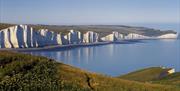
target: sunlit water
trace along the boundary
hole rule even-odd
[[[138,69],[147,68],[145,67],[160,66],[171,67],[176,69],[176,71],[180,71],[180,41],[178,40],[143,40],[145,41],[129,44],[112,44],[96,46],[80,47],[68,49],[53,51],[40,51],[25,52],[35,55],[39,55],[49,57],[55,59],[59,62],[64,62],[62,63],[68,64],[93,72],[114,76],[122,75],[123,74],[134,71]]]

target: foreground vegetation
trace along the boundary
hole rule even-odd
[[[180,72],[176,72],[176,73],[169,75],[163,78],[152,81],[152,83],[164,84],[171,85],[175,85],[179,87],[180,87]]]
[[[29,55],[24,55],[13,53],[5,52],[1,52],[0,55],[0,87],[1,91],[10,91],[25,90],[29,90],[34,91],[32,90],[37,90],[41,89],[42,90],[46,90],[57,89],[58,87],[58,79],[56,76],[57,71],[55,62],[49,59],[48,59],[41,57],[33,57]]]
[[[55,62],[54,60],[45,58],[46,57],[33,56],[25,54],[21,54],[13,52],[10,52],[0,51],[0,91],[179,91],[180,87],[176,84],[165,84],[167,80],[167,82],[171,82],[170,78],[176,79],[178,84],[179,78],[179,73],[176,74],[172,76],[162,79],[154,81],[153,84],[149,82],[132,81],[127,79],[121,78],[111,77],[98,74],[85,71],[71,66],[60,63]],[[163,85],[162,86],[161,81],[165,81]]]

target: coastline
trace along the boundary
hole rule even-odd
[[[173,39],[173,40],[177,38],[149,38],[147,39],[127,39],[111,42],[113,41],[103,42],[88,43],[84,44],[86,43],[79,44],[75,44],[61,45],[55,45],[42,47],[32,48],[0,48],[0,51],[15,51],[19,52],[28,51],[50,51],[48,50],[54,51],[63,50],[77,47],[81,47],[94,46],[102,45],[113,44],[113,43],[116,44],[127,44],[138,43],[142,43],[141,40],[162,40],[169,39]]]
[[[0,51],[15,51],[19,52],[28,51],[44,51],[53,50],[51,51],[55,50],[54,51],[60,48],[65,49],[67,49],[77,47],[91,46],[104,45],[112,43],[113,42],[97,42],[95,43],[81,44],[76,44],[62,45],[56,45],[43,47],[31,48],[0,48]]]

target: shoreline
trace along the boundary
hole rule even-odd
[[[72,48],[79,47],[94,46],[101,45],[111,44],[113,42],[97,42],[95,43],[80,44],[76,44],[62,45],[56,45],[43,47],[31,48],[0,48],[0,51],[15,51],[19,52],[28,51],[43,51],[54,50],[54,51],[60,48],[65,49],[66,49]]]
[[[169,39],[178,40],[174,38],[151,38],[149,39],[127,39],[111,42],[102,42],[88,43],[76,44],[60,45],[55,45],[42,47],[32,48],[0,48],[0,51],[15,51],[19,52],[28,51],[46,51],[50,50],[53,51],[57,51],[58,49],[61,50],[73,48],[77,47],[81,47],[94,46],[102,45],[113,44],[126,44],[139,43],[137,42],[141,43],[141,40],[160,40]]]

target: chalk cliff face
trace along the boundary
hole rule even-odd
[[[178,34],[166,34],[164,35],[158,36],[158,38],[178,38]]]
[[[38,30],[37,32],[35,32],[34,36],[35,36],[33,40],[35,41],[37,46],[41,46],[54,45],[61,45],[62,44],[61,35],[53,32],[51,31],[46,30],[48,29],[42,29]]]
[[[99,40],[99,34],[95,32],[91,31],[86,32],[83,36],[83,42],[85,43],[89,43],[98,42]]]
[[[88,33],[82,34],[82,33],[78,31],[70,30],[68,34],[66,35],[60,33],[56,33],[52,31],[46,30],[48,29],[43,29],[37,30],[33,29],[33,28],[26,25],[19,25],[11,27],[10,27],[6,29],[0,30],[0,48],[24,48],[41,47],[53,45],[63,45],[74,44],[89,43],[98,42],[98,40],[99,38],[97,33],[90,31],[86,32]]]
[[[79,44],[83,42],[82,40],[83,38],[83,34],[82,36],[81,32],[72,30],[71,29],[67,36],[68,43],[71,44]]]
[[[34,30],[34,29],[25,25],[19,25],[17,26],[9,27],[9,28],[1,30],[0,33],[0,47],[3,48],[24,48],[35,47],[39,47],[51,45],[57,45],[62,44],[61,37],[61,35],[47,30],[45,29],[38,30]]]
[[[120,33],[116,32],[111,32],[113,33],[101,38],[101,40],[106,41],[118,41],[126,39],[145,39],[150,38],[150,37],[138,34],[133,33],[127,34],[129,35],[124,35]]]
[[[173,34],[173,33],[161,35],[162,36],[153,37],[155,36],[146,36],[134,33],[130,33],[126,35],[116,32],[112,32],[112,33],[105,36],[101,38],[99,38],[103,41],[118,41],[122,40],[137,39],[166,39],[166,38],[170,39],[170,38],[174,39],[178,38],[178,34]]]
[[[123,38],[125,39],[146,39],[150,38],[150,37],[138,34],[134,33],[132,33],[128,34],[128,35]]]
[[[113,32],[114,37],[114,41],[120,40],[124,39],[124,35],[118,32]]]
[[[112,31],[112,33],[105,36],[100,39],[103,41],[115,41],[123,39],[123,34],[119,33],[114,31],[113,33]]]
[[[91,31],[87,31],[86,33],[82,33],[78,31],[70,30],[68,34],[58,33],[56,33],[47,29],[43,29],[37,30],[33,29],[33,28],[26,25],[18,25],[16,26],[11,27],[1,30],[0,31],[0,48],[24,48],[41,47],[55,45],[64,45],[75,44],[90,43],[94,43],[103,41],[107,41],[110,42],[123,40],[130,39],[146,39],[155,38],[159,39],[166,38],[177,38],[178,35],[176,34],[171,33],[162,35],[157,37],[151,37],[138,34],[134,33],[130,33],[126,35],[120,33],[115,31],[100,38],[98,33]]]
[[[101,38],[102,41],[114,41],[115,38],[113,34],[110,34],[106,35],[106,36]]]

